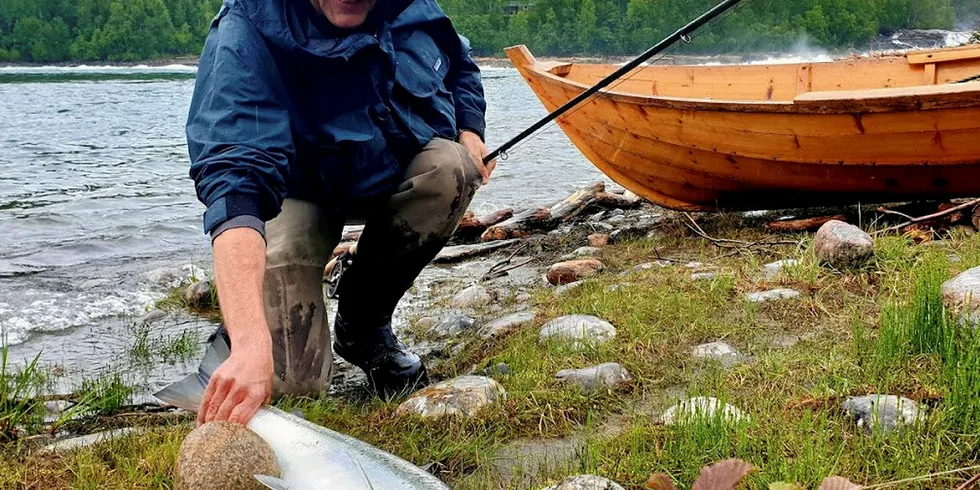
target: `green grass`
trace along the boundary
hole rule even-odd
[[[43,405],[37,399],[47,384],[47,376],[40,368],[38,364],[40,353],[31,362],[21,369],[13,371],[8,362],[8,347],[5,345],[0,348],[0,443],[18,439],[19,432],[35,430],[43,421]]]
[[[953,275],[980,263],[980,239],[957,233],[938,245],[916,244],[902,237],[878,237],[874,261],[861,270],[840,272],[818,266],[808,236],[791,237],[800,245],[762,248],[756,255],[732,255],[678,226],[667,226],[660,237],[611,246],[602,251],[606,272],[561,297],[545,289],[533,292],[537,320],[522,330],[491,342],[473,341],[459,354],[438,366],[433,375],[444,379],[505,361],[511,373],[497,378],[508,391],[507,399],[473,419],[428,421],[395,415],[396,404],[358,395],[279,400],[280,408],[302,411],[308,419],[367,441],[434,471],[456,489],[538,489],[575,473],[604,475],[630,488],[640,488],[652,472],[667,472],[681,488],[688,488],[704,464],[731,457],[743,458],[761,469],[747,480],[747,489],[765,489],[774,481],[795,482],[814,489],[828,475],[842,475],[867,486],[979,464],[980,456],[980,335],[962,325],[942,307],[939,285]],[[189,424],[155,425],[150,433],[54,458],[34,454],[23,447],[9,446],[0,466],[0,488],[42,481],[54,481],[50,488],[172,488],[172,460]],[[884,392],[911,398],[925,407],[925,419],[916,427],[889,433],[865,433],[842,412],[846,397]],[[554,317],[573,313],[593,314],[615,324],[618,337],[605,345],[583,349],[538,340],[538,327]],[[574,445],[581,450],[565,466],[504,478],[496,466],[498,451],[524,441]],[[584,367],[604,362],[619,362],[633,374],[634,381],[621,390],[584,395],[556,381],[559,369]],[[672,427],[659,422],[660,413],[681,397],[710,396],[725,400],[750,416],[739,424],[716,418],[696,418]],[[758,228],[736,216],[722,215],[699,221],[710,236],[754,241],[767,238]],[[690,358],[694,345],[719,340],[727,341],[752,360],[728,368]],[[744,300],[745,293],[780,287],[799,289],[802,298],[755,305]],[[949,489],[968,479],[967,472],[913,482],[897,488]],[[720,276],[713,281],[691,281],[686,261],[709,263]],[[785,258],[798,258],[799,264],[768,280],[761,273],[762,264]],[[674,260],[674,266],[627,273],[634,265],[663,258]],[[776,345],[775,338],[800,339],[792,346]],[[139,350],[152,351],[149,335]]]

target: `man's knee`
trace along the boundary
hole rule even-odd
[[[267,258],[267,268],[287,266],[314,266],[323,267],[329,261],[335,244],[339,236],[335,236],[342,224],[335,230],[327,223],[319,206],[313,203],[288,198],[283,202],[281,214],[266,224]]]
[[[471,195],[482,181],[482,177],[472,156],[466,148],[458,143],[443,139],[433,139],[416,158],[410,167],[409,172],[414,174],[412,179],[417,191],[430,195],[441,195],[451,199],[463,195]]]

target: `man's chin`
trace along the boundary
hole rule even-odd
[[[366,20],[367,15],[345,14],[338,14],[334,15],[327,15],[328,21],[333,25],[341,29],[354,29],[363,25]]]

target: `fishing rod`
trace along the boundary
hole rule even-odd
[[[566,103],[499,147],[484,158],[484,164],[488,163],[502,155],[506,156],[506,152],[531,135],[601,90],[625,75],[654,56],[666,50],[679,41],[690,42],[692,34],[707,23],[739,4],[743,0],[724,0],[713,8],[649,49],[581,94]]]

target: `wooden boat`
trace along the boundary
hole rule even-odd
[[[975,196],[980,195],[980,81],[955,83],[980,74],[980,46],[973,46],[887,57],[800,64],[706,66],[646,66],[637,69],[626,79],[605,89],[558,120],[560,126],[578,149],[612,180],[659,205],[680,210],[767,209]],[[617,69],[614,65],[538,62],[523,45],[506,49],[509,58],[547,109],[552,111]]]

